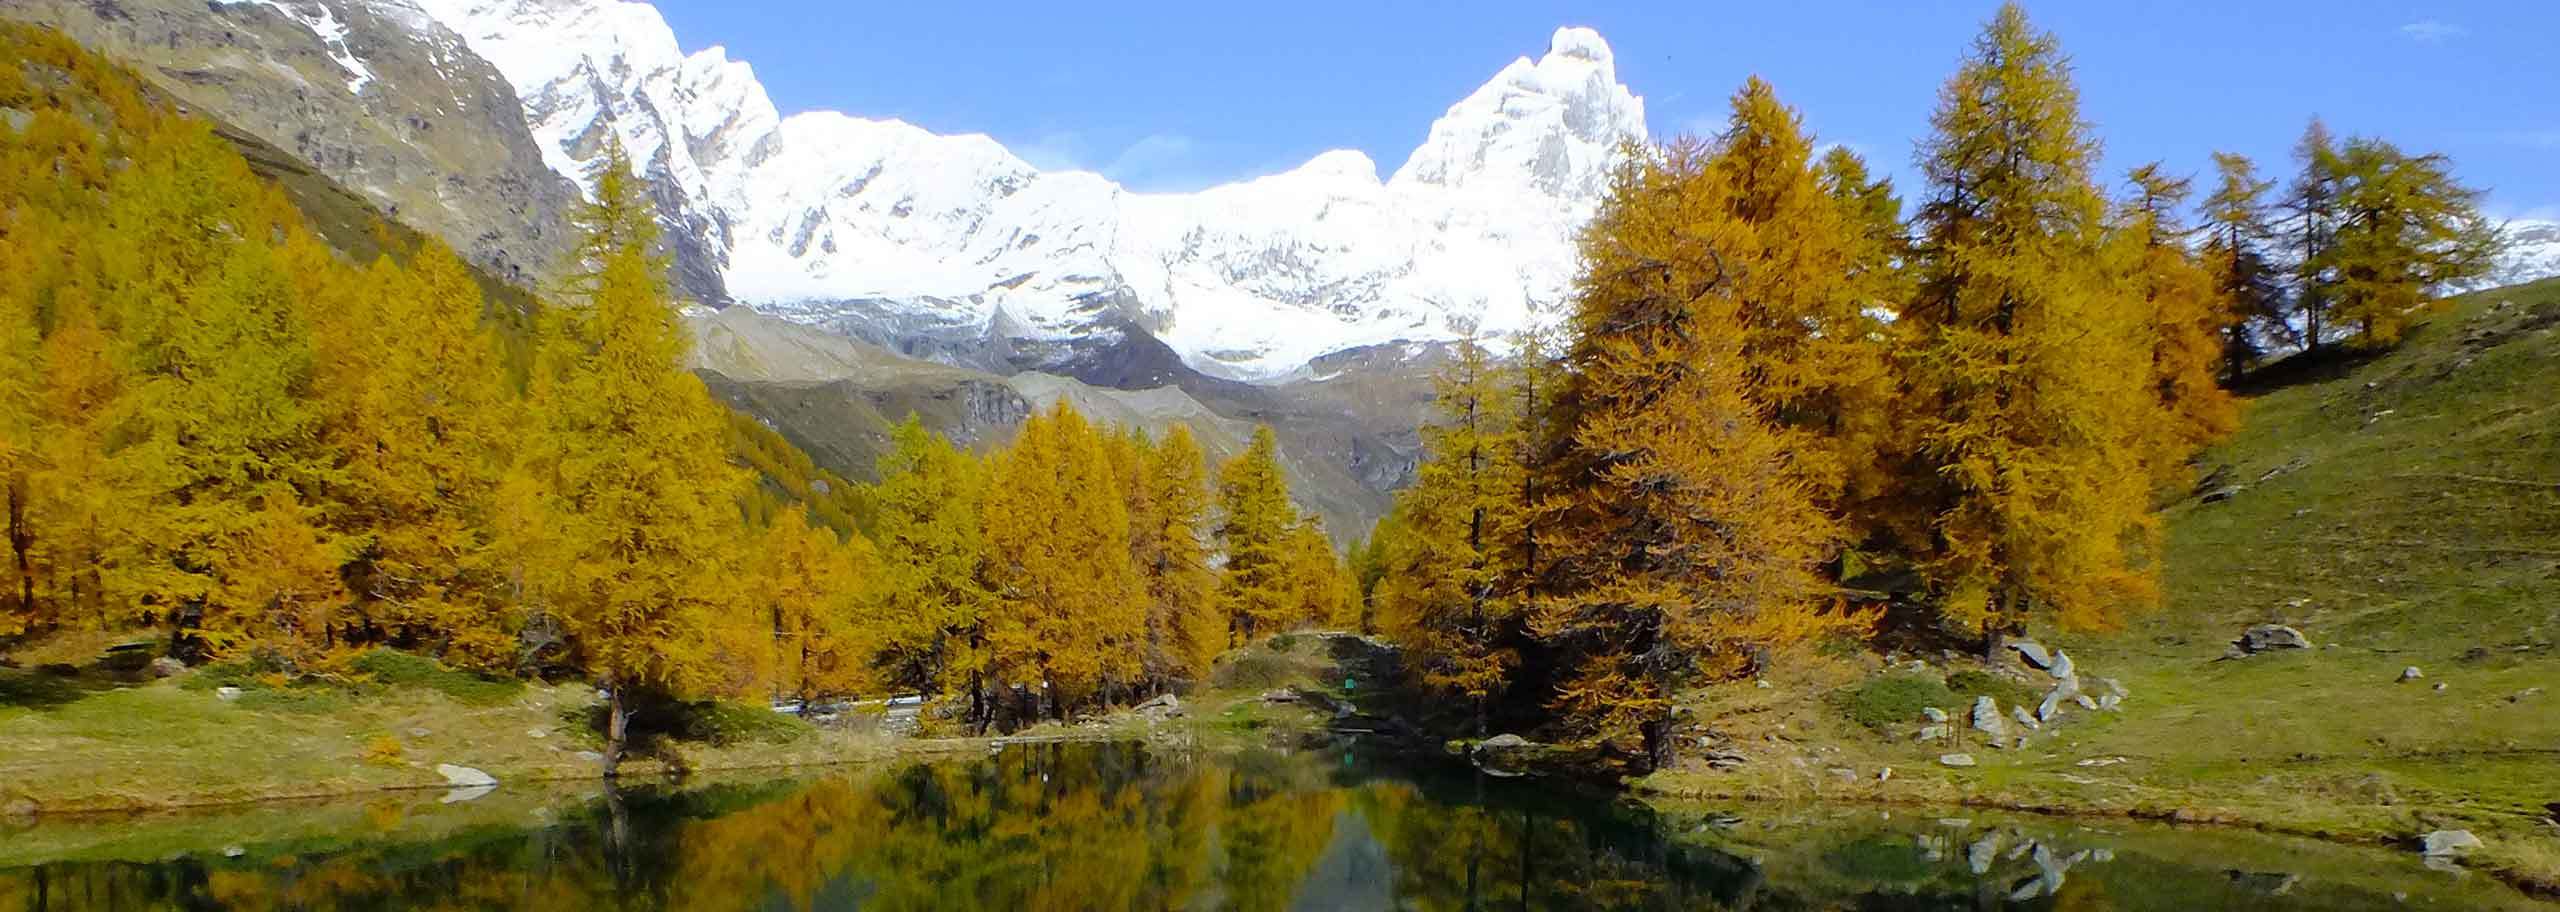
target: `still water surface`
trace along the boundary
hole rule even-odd
[[[2402,853],[2232,832],[1854,807],[1654,808],[1538,782],[1410,772],[1334,750],[1201,755],[1122,745],[1019,746],[982,758],[843,772],[810,778],[580,796],[516,788],[442,804],[433,796],[261,809],[200,817],[47,824],[0,832],[0,910],[183,909],[670,909],[688,910],[1217,909],[2070,909],[2534,909],[2534,904],[2483,876],[2431,870]]]

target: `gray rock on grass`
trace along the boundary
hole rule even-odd
[[[2236,658],[2284,650],[2309,649],[2312,644],[2302,632],[2293,627],[2277,624],[2259,624],[2249,628],[2235,641],[2226,656]]]
[[[2433,858],[2445,858],[2460,857],[2483,847],[2484,843],[2476,836],[2467,830],[2454,829],[2432,831],[2420,836],[2420,848],[2423,855]]]
[[[473,768],[450,764],[438,764],[435,769],[437,773],[445,778],[449,785],[459,788],[474,788],[494,786],[498,784],[496,779],[483,771]]]
[[[1999,710],[1996,701],[1991,696],[1977,696],[1973,706],[1970,719],[1972,727],[1996,740],[2005,737],[2008,733],[2008,725]]]

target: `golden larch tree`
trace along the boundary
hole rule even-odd
[[[727,566],[744,531],[732,505],[745,477],[726,460],[721,414],[699,379],[682,369],[689,336],[669,295],[664,262],[653,250],[659,232],[648,199],[618,146],[613,146],[595,180],[595,200],[579,212],[581,265],[566,301],[551,310],[533,380],[533,411],[543,422],[527,443],[550,505],[562,562],[547,600],[577,662],[608,695],[604,773],[613,776],[624,749],[633,692],[693,693],[713,680],[711,626],[738,601]]]
[[[2066,61],[2054,37],[2031,26],[2020,7],[2009,3],[1986,25],[1963,64],[1943,89],[1919,158],[1931,192],[1919,213],[1919,286],[1901,321],[1910,341],[1904,365],[1914,473],[1905,479],[1932,535],[1922,567],[1947,620],[1990,641],[2040,619],[2078,628],[2111,627],[2128,607],[2150,598],[2152,578],[2136,561],[2153,529],[2148,510],[2150,478],[2142,427],[2159,413],[2149,380],[2156,332],[2144,300],[2113,284],[2104,245],[2105,201],[2090,175],[2098,149],[2081,117]]]
[[[1750,326],[1731,268],[1758,245],[1751,224],[1737,217],[1727,174],[1708,165],[1710,148],[1685,140],[1635,156],[1623,167],[1581,244],[1586,267],[1574,293],[1567,381],[1557,400],[1557,419],[1566,431],[1559,450],[1540,468],[1548,477],[1540,518],[1540,596],[1530,615],[1530,628],[1562,661],[1553,705],[1571,721],[1604,737],[1634,736],[1650,765],[1667,761],[1675,700],[1688,684],[1749,673],[1783,645],[1864,622],[1835,611],[1817,566],[1831,555],[1837,528],[1815,505],[1816,485],[1795,462],[1789,435],[1772,426],[1750,395],[1750,363],[1742,351]]]

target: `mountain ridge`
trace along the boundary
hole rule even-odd
[[[1425,141],[1386,179],[1364,152],[1335,149],[1287,171],[1188,193],[1136,193],[1090,171],[1040,171],[985,134],[940,135],[913,124],[821,110],[780,115],[747,64],[717,46],[685,55],[653,6],[621,0],[424,0],[422,4],[513,81],[555,170],[583,175],[607,134],[618,137],[673,209],[670,220],[686,238],[677,262],[716,265],[724,298],[940,360],[993,368],[1054,370],[1060,365],[1002,354],[1135,328],[1162,340],[1202,374],[1262,382],[1288,378],[1322,355],[1389,342],[1447,340],[1470,325],[1494,335],[1556,318],[1576,266],[1572,235],[1594,210],[1624,144],[1646,138],[1642,101],[1618,80],[1608,43],[1590,28],[1558,28],[1543,56],[1516,58],[1432,124]]]

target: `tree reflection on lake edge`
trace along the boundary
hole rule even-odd
[[[1121,744],[1019,745],[982,758],[843,772],[808,780],[633,790],[542,810],[539,823],[478,822],[404,840],[397,824],[340,838],[254,838],[147,861],[71,860],[0,870],[0,909],[1122,909],[2266,908],[2294,909],[2530,907],[2488,878],[2434,873],[2391,853],[2249,834],[1968,815],[1944,818],[1867,808],[1768,805],[1733,813],[1682,807],[1660,812],[1629,801],[1540,783],[1390,769],[1327,750],[1196,755]]]

